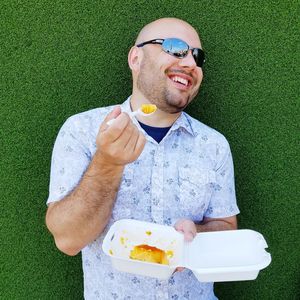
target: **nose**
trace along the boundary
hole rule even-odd
[[[196,62],[193,56],[192,55],[191,49],[190,51],[189,49],[187,56],[186,56],[183,58],[179,60],[179,65],[185,67],[195,68],[197,66],[196,63]]]

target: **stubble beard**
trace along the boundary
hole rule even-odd
[[[156,105],[159,109],[163,111],[171,114],[175,114],[180,112],[184,110],[197,94],[197,91],[191,95],[185,96],[176,95],[169,90],[167,86],[167,75],[161,75],[157,76],[153,70],[156,70],[155,65],[151,60],[148,55],[145,55],[143,60],[141,66],[140,72],[137,79],[137,87],[139,90],[151,103]],[[184,103],[184,105],[180,105],[180,103]],[[181,99],[184,97],[186,99]]]

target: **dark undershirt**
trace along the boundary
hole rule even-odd
[[[171,127],[153,127],[148,125],[142,124],[144,123],[139,122],[140,126],[144,129],[146,133],[152,137],[153,139],[157,141],[157,143],[161,143],[160,142],[164,137],[167,133]]]

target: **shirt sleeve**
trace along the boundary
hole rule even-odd
[[[215,181],[210,183],[213,192],[212,193],[208,208],[204,215],[205,217],[214,218],[221,218],[233,216],[240,212],[237,205],[236,198],[234,176],[234,168],[233,163],[232,156],[228,142],[225,139],[225,143],[221,146],[217,144],[217,157],[220,157],[215,170]]]
[[[80,181],[91,160],[91,156],[90,152],[81,139],[80,141],[80,135],[77,134],[76,122],[72,116],[64,123],[59,132],[54,145],[52,156],[50,177],[49,196],[47,200],[47,205],[52,202],[59,201],[72,191]]]

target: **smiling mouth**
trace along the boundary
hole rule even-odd
[[[185,90],[189,89],[192,85],[192,80],[187,76],[184,77],[177,74],[172,74],[167,77],[174,83],[174,84],[177,88],[181,90]]]

